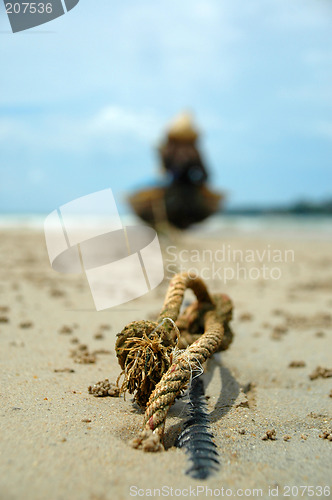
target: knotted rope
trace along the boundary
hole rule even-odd
[[[148,451],[157,451],[163,448],[162,441],[167,413],[174,401],[186,388],[193,374],[199,371],[206,360],[218,351],[227,349],[232,340],[233,335],[229,325],[232,315],[232,303],[228,296],[223,294],[210,295],[203,281],[197,277],[192,277],[187,273],[182,273],[172,277],[164,304],[156,322],[146,321],[136,321],[128,324],[118,336],[116,343],[116,351],[122,371],[116,383],[123,377],[120,393],[128,392],[134,394],[135,401],[145,409],[144,429],[133,442],[133,446]],[[180,310],[186,288],[192,289],[198,299],[185,309],[180,316]]]

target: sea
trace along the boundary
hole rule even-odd
[[[199,238],[212,238],[224,235],[231,237],[251,236],[260,237],[270,236],[297,239],[332,240],[332,216],[310,215],[240,215],[218,214],[211,217],[202,223],[192,226],[187,233]],[[43,230],[45,220],[48,214],[0,214],[0,230],[33,230],[38,231]],[[87,226],[106,228],[111,218],[101,217],[76,217],[72,220],[79,229]],[[123,226],[143,224],[135,215],[131,214],[120,215]]]

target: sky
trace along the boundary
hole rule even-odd
[[[124,206],[126,197],[132,190],[160,180],[157,146],[169,121],[181,110],[191,110],[202,133],[200,144],[211,174],[210,185],[227,193],[229,206],[281,204],[301,199],[322,199],[332,196],[332,3],[328,0],[213,0],[128,0],[121,2],[106,0],[80,0],[79,4],[65,15],[40,27],[12,34],[2,1],[0,10],[0,213],[45,213],[80,196],[111,187],[118,203]]]

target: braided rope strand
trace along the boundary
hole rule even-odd
[[[134,447],[142,448],[145,451],[159,451],[164,432],[166,417],[170,407],[174,402],[176,398],[187,386],[191,378],[193,371],[192,366],[196,367],[197,372],[197,365],[201,365],[219,349],[222,343],[224,331],[224,327],[220,322],[215,311],[208,311],[205,316],[205,331],[203,335],[186,349],[177,359],[162,378],[151,395],[148,402],[144,418],[144,430],[137,439],[132,442]],[[153,434],[155,447],[151,447],[151,431]]]
[[[204,282],[198,277],[192,277],[187,271],[174,276],[170,282],[163,306],[157,321],[159,323],[165,318],[170,318],[175,322],[178,318],[185,291],[188,288],[192,289],[196,296],[199,303],[206,303],[213,307],[213,301],[208,291]]]

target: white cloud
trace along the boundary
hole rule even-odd
[[[319,121],[314,125],[313,130],[318,135],[329,139],[332,140],[332,121]]]
[[[132,110],[110,105],[102,108],[94,114],[81,116],[48,113],[27,119],[23,116],[12,118],[3,118],[0,122],[0,143],[3,149],[12,149],[14,144],[16,149],[22,147],[27,150],[36,151],[48,150],[67,151],[81,153],[85,151],[98,151],[118,152],[122,150],[132,141],[137,141],[150,144],[158,139],[161,133],[164,121],[153,112],[149,110]]]
[[[145,140],[153,140],[160,131],[162,127],[162,122],[153,111],[136,111],[125,109],[118,106],[106,106],[90,119],[87,125],[87,127],[93,135],[98,134],[114,136],[125,136],[134,137]]]
[[[282,88],[278,91],[277,95],[281,100],[290,101],[296,103],[302,103],[306,105],[318,104],[322,103],[330,105],[332,104],[332,87],[326,82],[316,82],[318,83],[304,84],[299,83],[297,86],[293,85],[292,87]]]
[[[37,185],[42,184],[45,179],[45,172],[40,168],[35,168],[30,170],[29,170],[27,174],[28,181],[32,184],[33,184]]]
[[[2,143],[1,142],[5,144],[7,141],[11,140],[21,133],[22,131],[22,123],[19,121],[15,119],[11,118],[4,118],[0,119],[0,144]]]
[[[307,64],[311,66],[320,66],[324,68],[325,67],[326,68],[331,67],[332,61],[332,47],[329,51],[329,49],[323,49],[319,48],[321,49],[311,49],[305,52],[302,57],[305,64]]]

